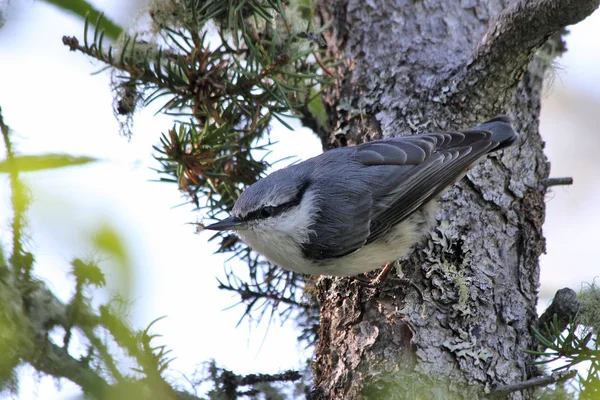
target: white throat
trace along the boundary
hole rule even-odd
[[[310,211],[317,209],[315,193],[307,191],[302,198],[300,204],[285,211],[280,215],[257,221],[244,230],[238,232],[242,239],[256,251],[262,254],[271,262],[284,268],[297,270],[294,266],[306,264],[300,245],[309,241],[309,234],[313,231],[309,228],[314,221],[315,213]]]

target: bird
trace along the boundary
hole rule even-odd
[[[236,232],[246,244],[279,267],[304,274],[346,277],[366,273],[385,266],[388,272],[395,261],[407,255],[412,247],[431,231],[436,221],[437,200],[448,188],[462,178],[472,166],[488,154],[507,148],[517,142],[519,135],[514,129],[508,116],[501,115],[467,130],[420,134],[371,141],[354,146],[335,148],[309,159],[273,172],[249,186],[240,194],[232,209],[230,217],[205,227],[210,230]]]

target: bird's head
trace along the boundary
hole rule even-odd
[[[266,233],[270,235],[281,234],[294,236],[296,232],[308,229],[314,206],[309,193],[310,181],[295,171],[295,165],[275,172],[260,180],[249,187],[240,195],[233,208],[229,218],[205,227],[205,229],[222,231],[227,230],[237,231],[245,240],[247,236],[255,236],[250,231]]]

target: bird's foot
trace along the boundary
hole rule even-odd
[[[394,267],[394,263],[387,263],[383,268],[379,274],[374,278],[369,278],[369,273],[365,273],[364,275],[359,275],[354,277],[355,281],[360,284],[365,286],[372,287],[378,287],[381,283],[385,281],[393,267]]]
[[[381,271],[376,278],[372,280],[371,284],[374,286],[378,286],[380,284],[384,281],[385,281],[388,276],[394,265],[394,263],[393,262],[385,265]]]

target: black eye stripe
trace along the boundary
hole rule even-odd
[[[267,206],[249,213],[242,220],[251,220],[264,219],[281,214],[283,212],[299,204],[299,202],[295,199],[291,201],[278,206]]]
[[[305,181],[298,189],[298,193],[295,198],[283,204],[276,206],[266,206],[262,208],[252,211],[242,218],[243,221],[265,219],[274,216],[278,215],[291,208],[299,205],[305,192],[310,184],[310,181]]]

